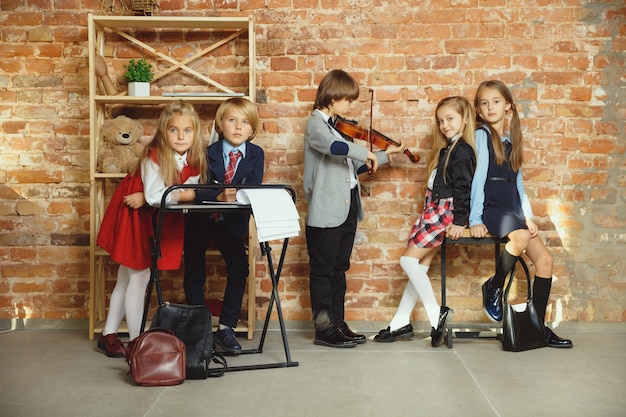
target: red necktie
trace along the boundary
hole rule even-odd
[[[230,151],[229,155],[229,159],[230,161],[228,166],[225,172],[224,180],[224,184],[231,184],[232,180],[233,176],[234,178],[235,171],[237,164],[238,159],[241,157],[241,153],[238,151]]]
[[[224,176],[224,185],[231,184],[231,183],[234,176],[236,167],[238,159],[242,156],[241,152],[237,151],[229,151],[229,163]],[[213,221],[219,221],[223,213],[217,212],[212,215]]]

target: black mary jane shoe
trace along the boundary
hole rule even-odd
[[[357,344],[362,344],[366,343],[367,339],[365,335],[356,333],[350,329],[347,323],[343,322],[342,324],[338,326],[342,333],[349,338],[354,340]]]
[[[437,347],[443,342],[446,331],[447,324],[454,314],[454,310],[450,309],[451,308],[445,306],[441,306],[440,311],[437,328],[431,328],[431,347]]]
[[[545,342],[548,347],[559,348],[572,348],[573,344],[571,340],[562,338],[558,336],[549,328],[545,326]]]
[[[385,328],[387,329],[380,330],[378,334],[374,336],[373,341],[383,343],[388,343],[393,342],[400,338],[401,339],[411,339],[414,335],[414,331],[411,323],[391,332],[390,327]]]

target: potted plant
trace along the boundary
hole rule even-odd
[[[137,60],[131,58],[128,64],[122,66],[127,70],[123,78],[129,83],[128,92],[129,96],[150,96],[150,82],[154,79],[154,74],[152,69],[152,65],[146,62],[145,58],[143,57]]]

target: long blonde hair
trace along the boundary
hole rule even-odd
[[[474,105],[477,116],[477,124],[489,129],[495,156],[496,164],[501,165],[507,162],[501,138],[489,123],[481,118],[479,111],[481,93],[486,89],[493,89],[497,90],[511,107],[511,117],[508,129],[511,141],[512,149],[509,160],[512,169],[516,172],[520,169],[523,163],[523,137],[519,117],[512,93],[506,85],[502,81],[496,80],[489,80],[481,83],[477,89],[474,101]]]
[[[192,105],[188,102],[180,100],[171,103],[162,110],[155,133],[153,140],[146,147],[135,168],[135,172],[141,165],[144,159],[154,155],[159,166],[165,185],[169,186],[180,183],[180,173],[177,169],[177,165],[175,157],[175,151],[168,146],[166,134],[169,121],[175,115],[191,117],[194,130],[194,139],[191,147],[187,152],[187,162],[189,166],[197,168],[200,174],[200,183],[204,183],[206,179],[208,165],[203,141],[201,131],[200,118]]]
[[[452,150],[458,143],[461,136],[473,149],[475,149],[475,116],[474,111],[470,103],[465,97],[459,96],[452,96],[442,100],[436,105],[433,129],[433,145],[430,152],[427,169],[428,176],[438,165],[440,151],[449,145],[449,141],[440,130],[437,118],[437,113],[440,108],[448,106],[462,116],[464,127],[460,133],[460,137],[452,143],[444,164],[443,178],[446,182],[446,172],[449,160]],[[427,189],[427,181],[423,186]]]

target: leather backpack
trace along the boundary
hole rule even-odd
[[[168,386],[182,384],[186,377],[186,349],[184,343],[170,330],[158,328],[152,328],[143,333],[131,342],[126,358],[130,367],[129,374],[137,386]]]

